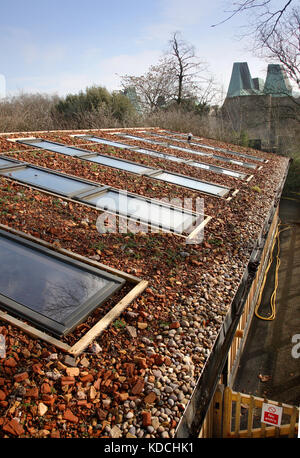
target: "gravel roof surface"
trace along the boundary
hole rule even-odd
[[[207,360],[235,294],[254,245],[284,178],[289,160],[272,154],[204,139],[207,144],[255,155],[269,160],[260,170],[249,171],[254,175],[250,182],[125,150],[120,150],[69,136],[73,132],[58,131],[45,133],[19,133],[0,136],[0,151],[11,157],[149,197],[160,198],[203,197],[205,214],[213,217],[205,228],[204,241],[199,244],[186,244],[184,239],[168,233],[122,233],[98,234],[96,223],[99,211],[27,188],[16,182],[0,178],[0,223],[32,235],[43,240],[100,262],[148,281],[149,286],[76,360],[42,341],[37,341],[25,333],[0,320],[0,333],[6,337],[6,358],[0,358],[0,437],[142,437],[167,438],[173,436]],[[154,167],[180,173],[239,190],[237,194],[229,201],[149,178],[92,163],[71,157],[10,142],[5,138],[32,137],[48,139],[70,145],[82,146],[86,149],[124,158]],[[248,173],[249,169],[173,150],[168,148],[120,138],[119,141]],[[95,311],[89,318],[63,340],[72,345],[128,290],[127,286],[106,303],[104,308]],[[115,140],[111,132],[98,130],[91,134]],[[229,154],[215,152],[223,156],[234,157]],[[138,132],[128,128],[127,133]]]

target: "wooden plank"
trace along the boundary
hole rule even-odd
[[[255,402],[254,401],[254,396],[251,396],[248,410],[248,414],[247,429],[247,437],[251,438],[252,436],[253,418]]]
[[[213,402],[213,430],[212,437],[219,438],[221,438],[222,426],[223,404],[224,385],[219,384],[217,387],[214,397]]]
[[[265,427],[264,430],[264,437],[266,438],[275,436],[275,431],[276,427],[271,426],[269,427]],[[284,426],[279,427],[279,432],[280,436],[287,436],[289,433],[290,425],[282,425]],[[262,436],[261,434],[262,428],[254,428],[256,429],[252,429],[252,438],[261,438]],[[242,438],[247,438],[248,430],[241,430],[239,433],[239,437]],[[235,433],[231,432],[228,436],[229,437],[235,437]]]
[[[241,393],[238,393],[237,397],[235,413],[235,437],[239,437],[240,426],[241,408]]]
[[[224,405],[223,426],[223,438],[230,437],[231,433],[231,426],[232,406],[232,391],[228,386],[225,388],[224,399]]]
[[[126,308],[148,285],[148,281],[142,280],[120,301],[100,320],[96,324],[76,343],[72,346],[69,352],[75,356],[79,355],[85,348],[111,324],[113,320],[117,318]]]
[[[212,218],[211,216],[207,216],[204,221],[201,222],[187,237],[187,242],[194,240],[199,232],[205,227]]]
[[[297,419],[299,414],[298,410],[294,405],[293,410],[290,420],[290,428],[288,436],[289,438],[293,438],[295,434],[295,428]]]
[[[20,329],[31,336],[42,340],[52,345],[65,352],[69,352],[71,348],[68,344],[66,344],[51,336],[16,318],[12,316],[5,312],[0,311],[0,319]]]

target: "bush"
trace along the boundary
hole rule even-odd
[[[133,121],[136,114],[135,108],[133,106],[128,97],[118,92],[111,93],[105,88],[98,86],[94,86],[86,89],[83,93],[82,91],[77,94],[70,94],[58,102],[54,108],[53,113],[53,117],[60,117],[60,121],[64,123],[67,122],[71,128],[84,128],[95,127],[103,127],[103,124],[108,124],[103,122],[105,117],[112,121],[116,120],[121,123],[131,120]]]

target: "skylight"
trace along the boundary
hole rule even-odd
[[[148,224],[155,227],[162,228],[166,230],[178,233],[186,232],[186,230],[196,223],[196,214],[185,209],[176,208],[169,205],[139,196],[123,193],[117,190],[108,190],[105,192],[95,192],[86,196],[80,197],[80,200],[93,204],[98,208],[102,209],[131,218],[136,221]]]
[[[124,191],[115,189],[108,186],[102,186],[64,174],[35,166],[28,165],[20,161],[14,161],[13,168],[8,159],[6,168],[0,169],[0,175],[7,177],[28,185],[66,197],[88,204],[95,207],[100,210],[105,211],[132,219],[166,231],[176,232],[178,235],[187,232],[188,227],[195,226],[200,216],[204,216],[198,213],[162,202]]]
[[[45,248],[41,246],[0,230],[0,305],[5,309],[33,323],[42,329],[59,337],[68,333],[88,316],[94,309],[98,307],[120,288],[124,285],[125,280],[115,275],[110,274],[102,270],[94,268]]]
[[[194,179],[193,178],[177,174],[166,172],[162,172],[153,176],[154,178],[185,187],[202,192],[215,195],[221,197],[225,196],[229,192],[228,188],[221,186],[212,184]]]
[[[143,148],[135,147],[121,143],[114,142],[94,136],[83,136],[87,139],[101,144],[102,143],[108,145],[116,146],[122,148],[130,149],[132,151],[154,157],[156,157],[174,162],[187,164],[191,166],[209,170],[215,173],[224,174],[237,178],[241,179],[245,179],[246,175],[242,173],[216,166],[199,162],[193,161],[172,155]],[[191,149],[190,152],[195,153]],[[212,156],[207,154],[206,156]],[[173,149],[177,149],[176,147]]]
[[[25,144],[29,146],[34,146],[34,147],[59,153],[72,156],[83,154],[87,154],[91,152],[87,151],[86,151],[82,149],[74,147],[69,147],[69,146],[54,142],[41,139],[21,139],[23,140],[18,140],[19,143]]]
[[[159,142],[155,140],[151,140],[140,137],[125,134],[117,133],[115,134],[117,135],[134,140],[141,141],[149,143],[156,144],[176,150],[186,152],[197,155],[203,156],[207,156],[211,157],[220,161],[226,162],[238,165],[247,168],[254,169],[258,168],[256,164],[249,163],[241,161],[237,161],[233,159],[209,153],[203,151],[195,150],[188,148],[172,145],[168,143]]]
[[[202,147],[213,150],[227,153],[241,157],[246,159],[255,160],[259,162],[266,162],[266,160],[253,155],[248,154],[230,150],[218,147],[214,147],[210,145],[199,143],[196,138],[196,142],[189,142],[189,144]],[[147,134],[156,136],[157,137],[164,138],[172,140],[174,140],[174,138],[152,132],[147,132]],[[187,137],[187,134],[183,134],[173,133],[166,131],[166,132],[171,134],[174,137]],[[186,140],[178,139],[175,140],[178,142],[186,142]]]
[[[218,196],[223,196],[229,192],[229,188],[211,184],[204,182],[195,178],[185,177],[185,180],[180,180],[177,178],[172,178],[172,175],[178,176],[169,172],[165,175],[157,174],[161,170],[138,164],[134,162],[92,152],[87,150],[77,149],[78,150],[85,153],[78,156],[74,156],[82,160],[92,161],[102,165],[116,168],[138,174],[144,174],[152,178],[156,178],[196,190],[205,193],[205,189],[209,189],[208,193]],[[19,141],[25,143],[25,139]],[[181,182],[187,183],[182,185]],[[162,177],[168,178],[166,180]],[[32,140],[29,141],[33,144]],[[71,150],[71,147],[67,148]]]
[[[93,185],[88,185],[86,182],[54,172],[45,171],[37,167],[31,166],[22,166],[24,167],[17,166],[17,167],[5,169],[1,169],[1,174],[33,186],[41,188],[61,194],[65,196],[71,196],[93,189]]]

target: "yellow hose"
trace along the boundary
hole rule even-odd
[[[258,318],[263,320],[270,321],[274,320],[276,316],[276,304],[278,284],[278,279],[279,275],[278,275],[280,264],[280,233],[291,228],[288,225],[286,228],[279,230],[280,222],[276,229],[276,230],[271,250],[270,258],[264,275],[263,281],[261,286],[257,303],[255,309],[255,314]],[[276,242],[277,242],[277,248],[278,246],[276,258],[275,275],[274,289],[270,299],[270,304],[271,312],[270,316],[266,317],[260,315],[258,311],[261,303],[262,296],[266,282],[268,272],[273,262],[273,253]]]

